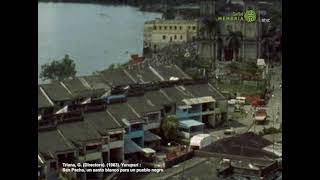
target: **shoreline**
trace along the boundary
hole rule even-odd
[[[38,3],[68,3],[87,4],[94,4],[101,5],[120,6],[131,6],[139,9],[139,11],[144,12],[149,12],[162,13],[164,12],[161,6],[161,4],[146,4],[145,6],[141,4],[136,4],[132,2],[128,2],[128,0],[124,0],[123,2],[120,2],[116,0],[107,0],[103,1],[95,0],[38,0]]]

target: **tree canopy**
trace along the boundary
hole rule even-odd
[[[161,130],[163,138],[167,140],[172,140],[176,138],[178,130],[178,122],[176,118],[174,117],[167,117],[163,122],[161,126]]]
[[[57,81],[61,81],[68,78],[73,77],[75,76],[77,72],[76,70],[76,66],[73,60],[69,58],[69,55],[65,55],[65,57],[61,60],[54,60],[41,66],[40,78],[44,81],[46,80]]]

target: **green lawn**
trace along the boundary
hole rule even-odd
[[[213,82],[212,84],[218,87],[220,91],[228,91],[233,94],[236,93],[240,93],[242,97],[243,96],[247,96],[260,95],[264,93],[264,87],[260,86],[252,86],[237,84],[228,83],[224,83],[218,82],[220,83],[215,83]]]

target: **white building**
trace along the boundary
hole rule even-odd
[[[198,31],[198,22],[195,20],[171,20],[155,19],[157,20],[153,20],[145,22],[144,27],[144,46],[145,48],[149,47],[152,51],[155,51],[162,48],[167,45],[171,43],[181,43],[191,41],[196,39]]]

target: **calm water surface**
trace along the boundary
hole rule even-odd
[[[78,73],[78,75],[88,75],[95,71],[104,69],[113,63],[123,63],[127,61],[130,53],[142,53],[143,43],[143,27],[144,21],[161,17],[160,13],[141,12],[136,8],[128,6],[113,6],[90,4],[64,3],[38,3],[38,69],[40,70],[41,65],[46,63],[54,59],[59,59],[63,58],[65,54],[69,54],[71,58],[75,60]]]

